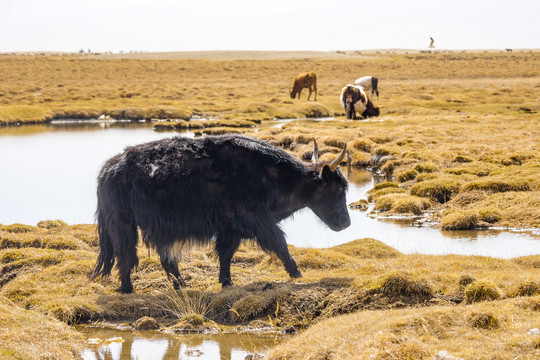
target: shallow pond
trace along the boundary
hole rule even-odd
[[[82,355],[83,360],[117,360],[126,359],[149,360],[186,360],[190,359],[207,360],[243,360],[249,355],[260,354],[280,342],[283,336],[279,335],[220,334],[204,335],[175,335],[152,331],[135,332],[91,327],[77,327],[78,331],[88,340]],[[106,339],[122,338],[119,342],[113,341],[107,344]]]
[[[107,159],[123,150],[126,146],[177,135],[177,132],[157,132],[152,130],[151,124],[126,122],[105,123],[97,122],[61,122],[55,124],[0,128],[0,223],[7,224],[16,223],[35,224],[40,220],[61,219],[70,224],[94,223],[96,177],[101,166]],[[288,238],[288,243],[297,246],[330,247],[361,238],[370,237],[380,240],[404,253],[482,255],[507,258],[540,253],[540,233],[531,231],[520,232],[495,230],[455,231],[443,232],[436,228],[411,226],[411,219],[392,219],[378,220],[359,210],[350,210],[352,225],[347,229],[338,233],[331,231],[309,210],[303,210],[281,224]],[[348,202],[358,201],[378,180],[368,171],[344,167],[343,171],[349,180]],[[277,121],[262,126],[280,126],[287,121]],[[189,132],[182,132],[182,136],[194,136]]]

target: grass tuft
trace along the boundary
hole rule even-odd
[[[474,282],[466,286],[464,291],[465,293],[465,302],[469,304],[482,301],[490,301],[499,299],[501,296],[499,289],[493,283],[485,281],[474,281]]]
[[[491,330],[497,329],[501,326],[497,317],[491,313],[475,313],[470,316],[469,321],[473,328]]]
[[[48,229],[59,228],[68,226],[68,224],[61,220],[48,220],[44,221],[41,221],[37,223],[37,227],[39,228]]]
[[[444,230],[463,230],[474,229],[478,224],[478,216],[475,212],[471,211],[458,211],[447,214],[442,217],[441,224],[441,228]]]
[[[385,275],[378,279],[378,280],[372,289],[374,291],[379,291],[386,296],[392,298],[406,297],[422,301],[428,300],[433,297],[433,290],[429,284],[424,281],[414,280],[407,274],[400,274],[395,273],[391,274]]]
[[[410,190],[411,195],[429,198],[440,203],[444,203],[450,200],[453,196],[459,192],[460,186],[458,182],[453,180],[447,179],[437,178],[439,179],[428,180],[417,183],[412,186]]]
[[[426,210],[430,208],[430,202],[423,198],[402,193],[395,194],[391,194],[379,196],[376,200],[375,210],[385,212],[401,214],[409,214],[420,215]]]

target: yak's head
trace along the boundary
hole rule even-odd
[[[338,157],[330,163],[322,164],[318,163],[318,148],[314,138],[314,150],[312,160],[313,166],[321,169],[317,179],[317,187],[310,200],[309,208],[330,228],[335,231],[340,231],[348,227],[351,223],[346,202],[346,195],[348,184],[345,178],[338,167],[346,153],[346,144]]]
[[[370,117],[376,117],[380,115],[380,110],[378,106],[374,104],[371,100],[372,99],[368,97],[368,99],[365,110],[362,112],[362,116],[365,118]]]

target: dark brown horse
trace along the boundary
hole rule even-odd
[[[311,72],[306,72],[308,73],[303,73],[299,75],[294,79],[293,86],[292,90],[290,92],[290,96],[294,99],[298,93],[298,99],[300,99],[300,95],[303,88],[309,88],[309,94],[307,100],[309,101],[311,95],[314,90],[315,94],[315,102],[317,99],[317,77],[315,73]]]

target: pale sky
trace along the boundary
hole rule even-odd
[[[0,52],[25,51],[54,51],[75,52],[81,49],[96,51],[184,51],[207,50],[320,50],[325,51],[399,48],[404,49],[423,49],[428,47],[431,35],[438,49],[471,49],[540,48],[540,0],[455,0],[451,1],[405,0],[401,1],[377,0],[183,0],[0,0]]]

